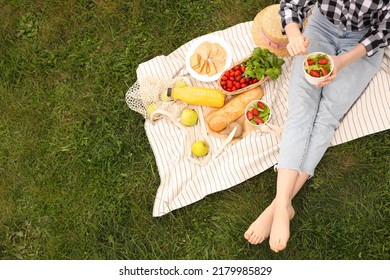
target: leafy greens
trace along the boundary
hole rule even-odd
[[[243,63],[246,67],[244,74],[245,77],[257,78],[259,80],[263,79],[265,76],[269,76],[272,80],[276,80],[282,72],[282,66],[285,62],[283,59],[279,58],[273,53],[266,49],[264,49],[257,47],[253,51],[251,57]]]

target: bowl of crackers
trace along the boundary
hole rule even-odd
[[[213,35],[205,35],[194,41],[188,51],[186,57],[186,67],[190,75],[199,81],[210,82],[217,80],[226,69],[229,68],[232,62],[232,51],[228,43],[220,37]]]

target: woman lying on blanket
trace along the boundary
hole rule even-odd
[[[342,118],[361,94],[380,67],[383,57],[383,48],[390,44],[390,5],[388,0],[358,0],[354,1],[332,0],[319,0],[317,4],[310,0],[282,0],[280,6],[280,14],[282,18],[282,28],[288,38],[287,50],[291,56],[296,56],[293,65],[288,94],[288,115],[280,148],[279,162],[275,167],[278,171],[276,187],[276,196],[272,202],[249,227],[244,236],[252,244],[259,244],[269,237],[269,243],[272,250],[278,252],[285,249],[290,236],[289,224],[295,213],[292,204],[292,200],[302,187],[309,177],[313,176],[315,168],[329,146],[334,133]],[[335,67],[332,75],[316,86],[310,85],[305,79],[302,67],[304,54],[319,51],[330,54],[334,61]],[[302,23],[308,11],[315,6],[303,33],[301,33]]]

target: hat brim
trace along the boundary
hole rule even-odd
[[[280,57],[287,57],[291,56],[288,51],[287,48],[276,48],[272,47],[263,40],[259,38],[257,38],[253,37],[254,41],[257,46],[264,49],[264,48],[269,50],[277,56]]]
[[[252,35],[254,43],[259,47],[268,49],[276,55],[280,57],[287,57],[291,55],[288,52],[287,48],[284,47],[280,48],[276,48],[271,46],[266,42],[264,40],[261,36],[260,34],[264,31],[262,29],[263,27],[262,20],[261,20],[264,14],[271,6],[268,6],[260,11],[256,16],[253,22],[252,27]],[[282,36],[286,38],[283,40],[287,45],[288,41],[287,36]],[[275,26],[274,28],[280,28],[280,26],[278,27]],[[268,27],[272,29],[274,27]],[[278,4],[273,4],[276,5]]]

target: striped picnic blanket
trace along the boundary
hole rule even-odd
[[[277,161],[279,150],[279,139],[272,134],[259,131],[253,131],[239,141],[228,144],[220,156],[213,158],[205,165],[199,165],[189,161],[184,151],[186,133],[196,133],[190,128],[184,131],[167,119],[161,119],[153,124],[148,121],[144,122],[146,133],[154,154],[160,178],[160,185],[157,190],[153,211],[155,217],[164,215],[174,210],[196,202],[210,194],[224,190],[239,184],[273,166]],[[381,70],[374,78],[361,97],[355,104],[344,118],[333,139],[332,145],[337,145],[354,139],[385,130],[390,128],[390,48],[387,48]],[[150,76],[161,78],[173,78],[181,76],[189,77],[192,85],[217,88],[216,82],[200,82],[191,77],[185,67],[185,58],[187,51],[196,38],[182,46],[167,56],[159,56],[139,65],[137,72],[137,79]],[[265,93],[263,99],[273,108],[272,124],[282,127],[286,118],[287,106],[287,93],[292,59],[286,57],[282,75],[275,81],[268,80],[262,86]],[[251,33],[252,21],[238,24],[227,29],[211,33],[221,37],[229,43],[233,52],[233,63],[247,57],[255,47]],[[213,152],[222,145],[224,139],[217,137],[208,136],[208,141]],[[204,126],[204,121],[198,124]]]

